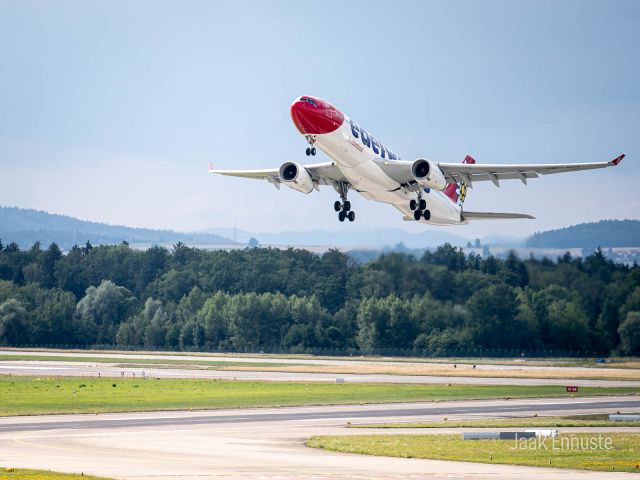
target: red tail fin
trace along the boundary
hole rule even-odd
[[[458,203],[459,198],[462,203],[465,197],[466,191],[466,184],[450,183],[445,186],[444,192],[454,203]],[[476,162],[474,158],[469,155],[467,155],[462,163],[465,164],[475,164]]]

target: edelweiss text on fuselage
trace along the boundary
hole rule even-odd
[[[389,160],[395,160],[399,159],[397,155],[377,140],[365,130],[360,128],[357,123],[350,119],[351,131],[353,136],[360,139],[365,146],[373,150],[376,155],[380,155],[383,159],[387,156]]]

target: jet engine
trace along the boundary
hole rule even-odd
[[[437,165],[430,160],[422,159],[417,159],[412,165],[411,172],[416,181],[422,186],[436,190],[443,190],[446,186],[447,183],[443,173]]]
[[[306,194],[310,193],[314,187],[312,179],[309,173],[305,168],[294,162],[286,162],[279,168],[279,177],[284,184],[293,189]]]

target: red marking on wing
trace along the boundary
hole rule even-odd
[[[625,154],[623,154],[618,157],[610,161],[609,164],[616,166],[617,165],[625,158]]]

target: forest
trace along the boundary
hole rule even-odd
[[[448,243],[419,257],[391,252],[363,264],[335,249],[320,255],[301,249],[284,250],[259,248],[229,251],[205,251],[176,243],[172,249],[157,247],[135,251],[125,242],[115,246],[75,246],[65,253],[54,243],[45,249],[38,243],[23,251],[16,243],[0,244],[0,346],[102,347],[106,348],[227,351],[236,352],[298,352],[344,354],[384,354],[429,356],[476,355],[513,356],[640,354],[640,268],[612,263],[598,250],[586,258],[520,259],[513,253],[504,260],[465,254]]]

